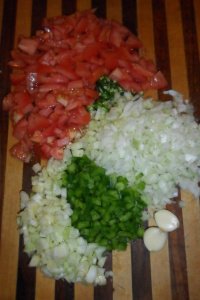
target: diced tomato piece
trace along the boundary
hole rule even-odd
[[[24,81],[26,77],[24,73],[25,72],[22,72],[18,73],[20,72],[17,72],[10,74],[10,78],[13,85],[17,85]]]
[[[78,97],[70,97],[70,98],[66,107],[66,110],[69,111],[70,111],[81,105],[80,100],[79,101]]]
[[[138,72],[134,72],[134,70],[131,74],[132,80],[133,81],[137,83],[142,83],[147,81],[147,78],[139,73]]]
[[[134,74],[135,72],[142,76],[146,77],[148,78],[152,76],[153,74],[152,72],[146,69],[142,66],[138,64],[134,63],[133,64],[132,62],[131,67]]]
[[[23,118],[24,119],[22,119],[16,123],[16,125],[14,127],[13,132],[13,136],[17,138],[19,140],[23,139],[25,136],[26,134],[27,136],[27,128],[28,124],[27,120]]]
[[[29,116],[28,121],[28,131],[31,135],[32,133],[33,135],[34,131],[43,129],[48,128],[50,124],[49,119],[45,117],[38,114],[33,114],[33,113]]]
[[[82,80],[81,79],[79,80],[70,81],[67,86],[67,89],[70,90],[82,88],[84,85]]]
[[[79,21],[77,23],[74,29],[77,34],[85,33],[87,31],[88,27],[88,19],[83,16],[84,17],[81,17]]]
[[[64,150],[64,149],[59,147],[55,147],[51,149],[50,152],[50,158],[51,156],[58,160],[62,159],[63,158]]]
[[[121,80],[120,83],[121,86],[126,90],[134,92],[140,92],[142,89],[142,87],[140,83],[135,82],[131,81],[127,81]]]
[[[3,109],[7,111],[7,110],[11,110],[13,108],[14,102],[14,97],[13,93],[10,93],[6,95],[3,100]]]
[[[38,143],[33,143],[32,150],[32,155],[34,158],[34,160],[39,161],[41,159],[46,159],[46,156],[45,158],[41,150],[41,145]]]
[[[104,64],[104,59],[100,57],[91,57],[90,60],[91,66],[91,70],[94,70],[97,66],[101,66],[105,67]]]
[[[151,88],[157,89],[166,88],[167,86],[167,82],[163,74],[161,73],[163,72],[158,71],[151,79],[150,84]]]
[[[44,138],[51,137],[55,137],[55,129],[57,125],[56,123],[51,123],[47,128],[43,128],[42,134]]]
[[[68,83],[68,78],[67,78],[62,75],[58,73],[52,73],[48,75],[41,74],[41,75],[39,74],[37,78],[38,79],[38,83],[44,84],[42,83],[49,83],[47,84],[52,83],[52,84],[59,83],[66,83],[64,84]]]
[[[22,140],[21,141],[15,144],[10,150],[11,155],[27,163],[30,161],[32,155],[31,150],[28,146],[27,143]]]
[[[67,87],[67,85],[63,83],[44,83],[46,84],[41,84],[38,89],[39,91],[39,92],[43,93],[47,93],[55,90],[61,91],[65,91]]]
[[[21,38],[18,44],[18,48],[24,52],[31,55],[35,54],[36,51],[39,44],[39,41],[35,39],[31,38]]]
[[[38,55],[37,54],[31,55],[28,54],[18,50],[15,50],[11,52],[13,60],[13,62],[16,62],[17,64],[17,65],[13,67],[16,67],[23,68],[24,67],[28,64],[30,64],[31,65],[36,63],[38,58]]]
[[[54,50],[48,50],[50,51],[46,52],[40,57],[39,62],[39,63],[49,66],[55,66],[56,64],[56,57],[54,52],[52,51]]]
[[[103,66],[101,67],[102,66],[98,67],[93,71],[89,80],[90,83],[94,83],[103,75],[109,74],[108,73],[107,69]]]
[[[138,49],[142,47],[143,46],[142,43],[135,35],[131,34],[131,36],[130,34],[126,41],[126,44],[130,47],[128,48],[134,49]]]
[[[51,146],[45,143],[39,148],[40,150],[40,157],[42,157],[44,159],[48,159],[52,156],[51,153]]]
[[[123,60],[127,60],[129,62],[138,62],[139,60],[139,56],[137,52],[135,51],[131,52],[130,50],[123,46],[122,46],[118,48],[117,51],[119,59]]]
[[[11,68],[16,69],[21,69],[26,66],[25,62],[19,59],[18,60],[16,59],[14,60],[12,60],[8,62],[8,64]]]
[[[124,81],[130,81],[131,83],[132,79],[132,78],[129,70],[122,68],[116,68],[116,70],[115,68],[111,74],[110,73],[110,78],[119,82],[123,80]]]
[[[121,33],[116,29],[118,28],[112,28],[110,35],[110,42],[117,47],[121,47],[120,46],[122,43],[123,38]]]
[[[42,144],[43,140],[44,142],[44,137],[41,131],[39,130],[35,130],[37,131],[34,131],[33,135],[31,137],[31,141],[37,143]]]
[[[40,109],[38,113],[43,116],[46,117],[50,116],[50,115],[53,111],[53,107],[48,107],[46,108]]]
[[[60,128],[64,128],[62,129],[66,128],[66,126],[68,122],[69,117],[69,113],[66,111],[61,115],[60,115],[57,121],[57,126]],[[60,132],[59,135],[60,137]]]
[[[98,92],[96,90],[89,88],[85,88],[84,92],[87,98],[91,98],[93,101],[97,99],[98,97]]]
[[[54,110],[49,117],[49,119],[51,122],[51,124],[54,123],[56,124],[60,116],[63,115],[63,107],[60,106],[60,107],[57,106]]]
[[[71,114],[68,120],[69,125],[70,124],[74,124],[80,126],[87,125],[90,121],[90,113],[83,107],[79,107],[71,111]]]
[[[76,80],[80,77],[79,76],[78,77],[75,71],[75,62],[73,67],[71,62],[71,64],[68,62],[62,62],[64,63],[60,63],[56,68],[57,71],[67,77],[68,79],[74,81],[72,80]]]
[[[90,45],[89,45],[86,47],[84,49],[81,54],[81,57],[83,61],[90,61],[91,57],[97,56],[98,55],[101,50],[102,52],[102,44],[100,43],[94,43]]]
[[[61,129],[63,128],[58,128],[57,126],[54,130],[54,134],[56,135],[56,138],[60,138],[61,139],[65,137],[65,132]]]
[[[108,51],[106,51],[102,54],[104,58],[104,64],[106,68],[110,71],[111,71],[117,67],[119,63],[119,57],[118,53],[112,50]]]
[[[88,35],[83,38],[85,39],[82,39],[82,43],[85,45],[91,45],[95,43],[96,43],[96,38],[94,34],[91,33],[89,34]]]
[[[62,147],[62,148],[68,144],[69,144],[70,140],[69,137],[65,137],[61,139],[57,139],[56,142],[57,147],[60,147],[58,148]]]
[[[119,81],[123,79],[123,73],[121,69],[119,68],[115,68],[110,75],[110,78],[114,80]]]
[[[76,65],[76,69],[75,71],[78,76],[84,78],[87,82],[87,80],[90,76],[91,73],[90,68],[91,67],[90,64],[89,64],[85,62],[77,62]]]
[[[36,69],[38,73],[38,74],[42,74],[44,73],[48,74],[54,72],[55,69],[51,66],[49,65],[38,63],[36,67]]]
[[[86,47],[86,45],[81,42],[77,41],[79,42],[76,41],[75,46],[74,44],[73,49],[77,54],[82,53],[83,53]]]
[[[101,30],[101,31],[98,37],[98,41],[100,42],[109,43],[110,41],[111,26],[108,24],[104,24],[106,25],[102,27]]]
[[[76,80],[78,77],[76,73],[72,67],[68,68],[58,65],[59,66],[56,66],[55,70],[53,70],[64,76],[69,80]]]
[[[151,61],[153,60],[149,60],[142,58],[140,58],[139,61],[139,63],[143,68],[148,70],[153,73],[156,73],[156,69],[155,64]]]
[[[15,107],[16,112],[18,112],[24,114],[24,115],[30,112],[33,108],[32,101],[30,95],[26,92],[15,92],[14,94],[13,92]]]

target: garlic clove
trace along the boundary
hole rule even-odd
[[[160,228],[156,227],[149,227],[149,228],[145,230],[143,238],[144,242],[144,243],[146,247],[149,251],[157,251],[161,250],[164,246],[166,242],[167,238],[167,233],[161,230]]]
[[[161,209],[154,214],[154,218],[156,223],[158,227],[164,231],[169,232],[173,231],[179,227],[180,223],[177,217],[173,213],[168,210],[164,209]]]

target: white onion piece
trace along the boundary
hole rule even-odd
[[[167,239],[167,234],[168,233],[164,232],[157,227],[149,227],[144,233],[143,239],[146,247],[149,251],[159,251],[163,248],[165,243]]]
[[[35,163],[37,164],[34,164],[32,168],[34,172],[35,173],[39,173],[37,172],[41,171],[42,168],[40,164],[39,163]]]
[[[30,199],[29,195],[24,191],[20,191],[20,208],[23,209],[26,207]]]
[[[97,275],[97,270],[96,266],[92,265],[94,266],[91,266],[86,276],[86,278],[85,278],[87,283],[94,283],[95,280]]]
[[[164,231],[169,232],[173,231],[178,228],[180,224],[178,218],[173,213],[168,210],[164,209],[157,211],[154,215],[155,221],[158,227]]]

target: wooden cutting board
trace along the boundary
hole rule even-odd
[[[114,275],[113,280],[103,287],[95,287],[78,284],[69,284],[63,281],[56,281],[46,278],[37,270],[27,267],[29,259],[23,252],[23,242],[18,233],[16,223],[16,215],[19,209],[19,192],[22,188],[26,191],[30,191],[31,164],[24,165],[10,156],[8,150],[14,142],[7,114],[1,110],[0,129],[1,154],[0,161],[1,172],[0,189],[1,203],[0,207],[1,227],[0,287],[0,300],[50,300],[54,299],[79,300],[152,300],[200,300],[200,221],[199,200],[193,198],[191,194],[181,191],[178,199],[185,200],[185,207],[181,209],[174,205],[170,209],[180,217],[181,225],[177,231],[170,234],[166,247],[160,252],[151,254],[146,251],[141,240],[131,244],[125,252],[114,252],[107,258],[107,266],[113,269]],[[155,61],[159,69],[163,71],[169,83],[169,87],[180,91],[194,104],[197,116],[200,116],[200,67],[199,63],[200,41],[200,0],[194,0],[106,0],[18,0],[0,0],[0,31],[1,37],[0,96],[1,100],[9,90],[9,70],[7,66],[10,50],[16,45],[17,37],[20,33],[27,36],[34,33],[40,26],[43,17],[72,13],[77,10],[82,10],[97,7],[97,16],[111,18],[122,22],[141,38],[144,44],[144,54]],[[156,97],[156,91],[150,94]],[[160,92],[158,96],[162,99]]]

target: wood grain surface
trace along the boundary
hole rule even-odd
[[[199,199],[195,199],[186,191],[180,191],[177,202],[181,199],[185,201],[185,206],[182,210],[175,204],[169,208],[177,214],[181,222],[181,227],[176,231],[170,234],[168,242],[162,251],[151,254],[145,249],[141,240],[136,241],[129,245],[125,252],[114,252],[108,256],[106,265],[114,271],[114,278],[108,281],[107,285],[102,287],[95,287],[78,284],[69,284],[63,280],[56,281],[46,278],[37,269],[28,267],[28,257],[23,251],[23,239],[19,235],[16,223],[16,215],[19,209],[19,191],[23,189],[29,192],[31,187],[32,164],[25,165],[10,156],[9,148],[15,143],[7,113],[0,106],[0,144],[1,148],[0,157],[0,226],[1,238],[0,267],[0,300],[115,300],[200,300],[200,216]],[[10,71],[7,65],[10,57],[10,50],[16,45],[18,34],[28,36],[34,33],[39,27],[43,18],[63,14],[67,14],[95,7],[98,16],[120,21],[140,37],[144,45],[143,53],[156,62],[157,67],[163,71],[169,83],[169,87],[180,91],[194,104],[196,117],[200,120],[200,65],[199,61],[200,45],[200,0],[73,0],[0,0],[0,93],[1,102],[10,89],[9,75]],[[154,97],[164,98],[160,92],[151,91],[150,94]]]

